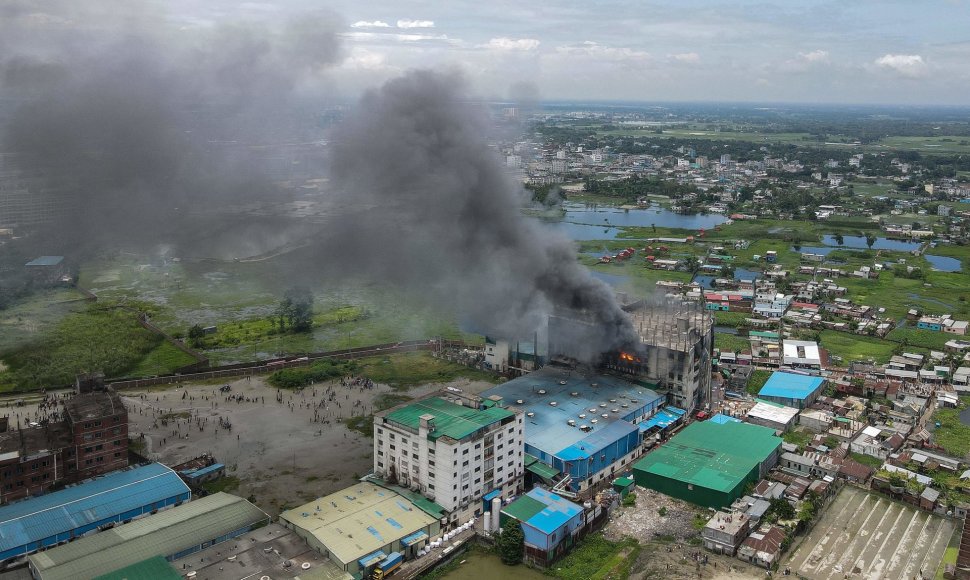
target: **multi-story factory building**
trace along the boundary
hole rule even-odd
[[[627,352],[613,352],[606,355],[605,367],[667,396],[672,404],[689,411],[703,407],[710,397],[714,325],[712,315],[699,304],[676,301],[670,301],[655,305],[646,305],[633,310],[630,314],[641,343]]]
[[[375,414],[374,423],[374,473],[380,478],[420,493],[443,507],[450,515],[450,519],[463,521],[482,512],[482,498],[487,495],[509,497],[521,490],[523,470],[523,414],[520,410],[502,406],[493,400],[448,391]]]

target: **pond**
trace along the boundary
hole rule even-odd
[[[882,250],[909,251],[917,250],[920,246],[920,242],[913,242],[889,239],[884,237],[878,237],[871,249]],[[849,248],[864,249],[868,248],[867,242],[865,236],[843,236],[843,243],[841,247]],[[823,238],[823,243],[829,246],[839,246],[836,241],[834,235],[825,235]]]
[[[503,564],[498,556],[490,554],[482,554],[474,551],[466,555],[458,556],[459,561],[466,561],[444,576],[441,580],[467,580],[471,578],[478,580],[549,580],[549,577],[538,571],[522,565],[510,566]]]
[[[962,265],[959,259],[949,257],[930,255],[928,254],[923,256],[931,263],[933,270],[945,272],[958,272],[962,271]]]
[[[653,225],[661,227],[686,229],[691,230],[710,229],[727,221],[727,217],[721,214],[680,214],[658,207],[625,210],[612,207],[588,207],[584,204],[566,203],[564,207],[566,214],[562,221],[546,221],[552,228],[560,231],[572,239],[578,241],[615,239],[623,227],[632,226],[649,227]]]
[[[750,270],[743,268],[735,268],[734,277],[735,280],[755,280],[761,276],[761,272]],[[711,284],[712,281],[720,276],[716,275],[698,274],[694,276],[693,281],[699,284],[703,290],[713,288]]]

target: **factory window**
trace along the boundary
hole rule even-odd
[[[121,444],[121,440],[117,440],[113,442],[116,447],[120,447],[122,443]]]
[[[435,488],[435,486],[434,485],[429,483],[428,485],[428,489],[430,490],[434,490]]]
[[[412,454],[412,457],[414,460],[418,460],[419,458],[418,454],[414,453],[416,454]]]
[[[474,471],[477,473],[479,473],[481,470],[481,466],[477,466],[479,467],[476,467]]]
[[[379,447],[383,445],[383,441],[379,438],[376,441],[376,445]]]
[[[477,485],[481,483],[481,478],[479,478],[475,480],[475,484]]]
[[[84,449],[85,453],[89,453],[93,451],[93,447],[87,447]]]
[[[384,433],[383,430],[384,429],[378,428],[377,431],[378,434],[380,435]]]
[[[96,458],[96,461],[99,462],[99,463],[104,461],[104,457],[102,456],[100,456]]]
[[[93,462],[93,460],[91,459],[87,459],[85,462],[86,465],[91,465]]]
[[[378,452],[378,456],[384,456],[384,455],[383,451],[379,450]]]
[[[496,470],[497,472],[501,472],[503,470],[503,466],[499,465],[501,466],[498,466]]]
[[[499,450],[503,449],[504,445],[502,444],[501,444],[497,446],[497,450]]]
[[[467,455],[469,452],[470,451],[466,448],[464,448],[462,453],[463,455]]]
[[[390,439],[395,439],[395,435],[394,433],[390,433]]]
[[[102,436],[102,432],[98,431],[100,432],[96,432],[95,435],[96,438],[101,438]]]
[[[377,464],[379,468],[383,468],[384,466],[383,462],[382,461],[378,461]]]
[[[435,453],[435,449],[433,448],[429,448],[428,450],[428,454],[430,455],[434,455]]]
[[[475,446],[475,449],[481,449],[482,446],[481,443],[477,443]]]
[[[514,463],[514,461],[509,461],[507,465],[510,467],[512,467]]]
[[[121,430],[120,428],[115,428],[112,430],[113,434],[117,435],[120,434]]]
[[[509,435],[510,434],[513,434],[514,430],[513,426],[512,428],[511,426],[508,430]]]
[[[467,490],[469,486],[467,485],[469,484],[465,484],[462,486],[462,490],[464,491]]]
[[[453,502],[457,502],[457,498],[458,499],[456,495],[454,498],[453,496]]]
[[[118,458],[122,456],[121,452],[115,452],[114,455],[115,458]]]
[[[403,437],[402,437],[401,441],[402,445],[408,445],[408,439]]]
[[[98,445],[94,448],[97,450],[101,450],[103,449],[103,445]]]
[[[434,467],[435,465],[435,461],[429,461],[428,463],[429,467]]]
[[[96,421],[94,424],[94,426],[99,427],[103,424],[102,423],[101,421]]]
[[[463,467],[467,467],[469,465],[469,461],[467,460],[465,460],[462,464]]]
[[[396,450],[396,446],[392,444],[392,445],[389,446],[390,450]]]

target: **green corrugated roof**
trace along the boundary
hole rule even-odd
[[[96,534],[80,538],[71,543],[29,556],[32,565],[44,580],[73,580],[77,578],[91,578],[117,570],[155,556],[168,556],[262,521],[268,520],[268,516],[257,507],[240,497],[220,492]]]
[[[766,338],[779,338],[779,333],[772,331],[749,331],[749,335],[752,336]]]
[[[733,490],[756,466],[780,446],[782,440],[774,435],[774,429],[746,423],[732,422],[721,424],[710,421],[692,423],[668,442],[646,456],[634,465],[634,470],[662,476],[716,490],[726,492]]]
[[[548,506],[540,501],[526,495],[525,494],[500,510],[506,515],[514,518],[522,522],[526,522],[536,514],[544,510]]]
[[[182,580],[181,574],[174,569],[164,557],[156,556],[118,570],[111,573],[99,576],[94,580]]]
[[[493,423],[514,416],[512,412],[498,407],[494,407],[482,410],[453,403],[438,397],[431,397],[402,407],[388,414],[385,419],[415,430],[419,428],[421,415],[433,414],[435,430],[428,435],[429,439],[435,440],[443,435],[454,439],[459,440]]]
[[[525,454],[525,462],[524,460],[525,469],[538,476],[548,480],[552,480],[560,474],[560,471],[542,462],[537,458],[529,454]]]

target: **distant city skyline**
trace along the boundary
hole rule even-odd
[[[409,69],[425,67],[462,69],[475,93],[492,100],[520,97],[520,93],[546,100],[706,101],[970,105],[970,29],[970,3],[964,0],[823,2],[706,1],[686,4],[669,0],[642,2],[600,1],[584,2],[406,2],[337,0],[325,3],[342,21],[339,28],[345,54],[336,68],[327,74],[337,93],[349,97]],[[200,5],[188,0],[171,1],[173,17],[185,26],[205,27],[227,19],[262,19],[280,17],[321,6],[309,0],[289,0],[237,3],[221,0]]]

